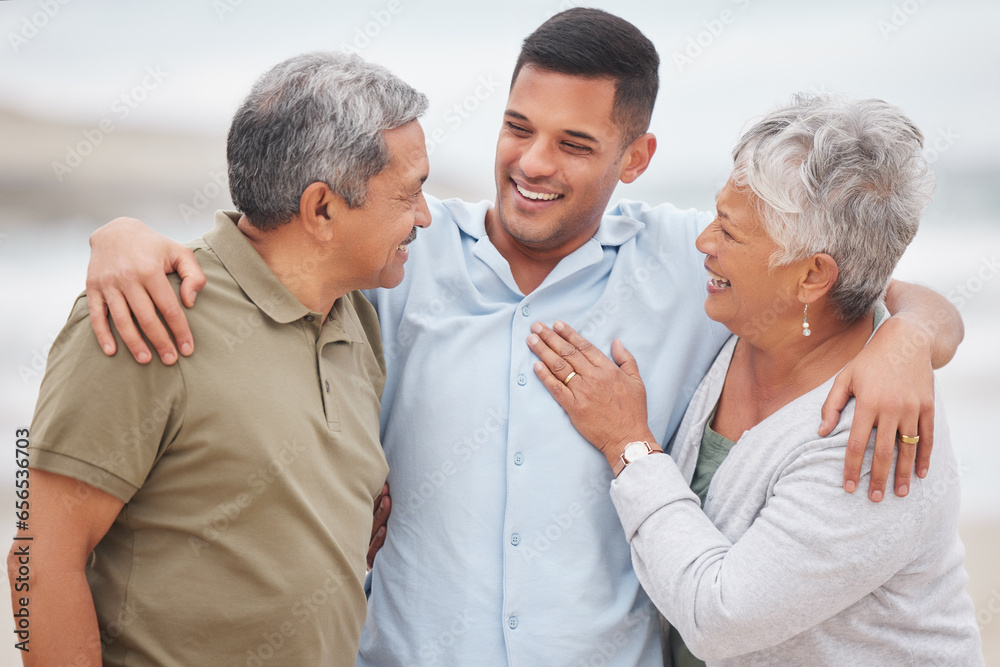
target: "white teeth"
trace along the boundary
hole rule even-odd
[[[520,194],[529,199],[535,200],[550,201],[558,198],[561,195],[555,194],[550,194],[538,193],[526,190],[515,183],[515,186]]]

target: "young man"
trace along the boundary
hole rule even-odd
[[[415,253],[400,288],[368,293],[380,315],[388,370],[381,431],[394,499],[386,543],[376,560],[359,665],[463,664],[662,665],[657,614],[636,580],[620,524],[607,494],[611,475],[603,458],[580,437],[531,370],[535,359],[525,343],[533,321],[567,320],[605,350],[615,336],[623,338],[645,372],[653,431],[669,442],[690,397],[727,333],[702,313],[705,275],[693,241],[710,217],[669,207],[624,204],[604,214],[617,181],[634,181],[646,168],[657,144],[647,129],[658,86],[656,49],[633,25],[599,10],[573,9],[553,17],[526,40],[515,71],[497,146],[497,205],[429,201],[435,224],[421,239],[435,254]],[[124,222],[94,235],[95,269],[108,262],[109,249],[138,242],[155,250],[139,265],[181,264],[185,275],[197,274],[197,267],[175,247],[137,231],[134,222]],[[882,369],[869,360],[853,381],[878,385],[858,399],[888,428],[891,445],[900,414],[877,408],[897,382],[878,384]],[[125,312],[120,276],[98,272],[90,280],[113,312]],[[193,344],[175,310],[167,316],[181,346]],[[903,317],[884,337],[885,346],[907,331]],[[914,358],[914,368],[926,367],[922,390],[929,384],[930,362]],[[907,407],[905,427],[916,426],[917,409]],[[935,354],[947,359],[955,343],[950,339]],[[148,287],[156,303],[168,304],[154,283]],[[162,328],[150,334],[163,346],[167,336]],[[106,325],[104,308],[98,307],[94,323]]]
[[[426,98],[382,68],[347,55],[310,54],[279,64],[259,80],[234,118],[227,143],[231,191],[243,215],[217,214],[216,227],[192,246],[210,281],[190,322],[200,342],[199,354],[170,366],[139,367],[125,358],[105,358],[89,335],[87,299],[80,297],[50,356],[31,432],[30,463],[31,523],[21,531],[9,558],[14,605],[30,601],[31,635],[23,661],[28,665],[128,664],[227,665],[238,664],[353,665],[365,616],[364,577],[373,503],[388,470],[378,439],[379,401],[385,378],[376,314],[357,289],[396,286],[402,279],[410,240],[431,221],[420,190],[428,172],[424,135],[417,120],[426,108]],[[30,550],[31,576],[16,580],[22,550]]]

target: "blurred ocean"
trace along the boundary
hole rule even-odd
[[[433,171],[426,190],[439,197],[493,199],[493,150],[511,71],[521,40],[548,16],[577,2],[553,0],[473,4],[456,0],[368,0],[357,2],[186,0],[155,5],[114,0],[15,0],[0,2],[0,281],[5,315],[0,332],[0,447],[0,503],[12,498],[14,430],[29,426],[47,350],[83,286],[90,231],[117,215],[135,215],[178,240],[194,238],[211,226],[213,209],[226,206],[224,138],[232,112],[257,76],[284,57],[312,49],[350,49],[386,66],[429,95],[431,106],[423,121]],[[899,265],[897,277],[938,289],[960,307],[967,333],[957,357],[937,375],[963,471],[963,515],[971,569],[981,561],[970,585],[988,643],[987,664],[1000,664],[1000,632],[991,609],[1000,602],[1000,578],[995,572],[1000,519],[1000,449],[991,415],[999,407],[1000,355],[996,333],[1000,329],[1000,125],[995,120],[1000,103],[1000,4],[988,1],[848,0],[838,3],[738,0],[703,2],[621,0],[592,2],[636,23],[657,44],[661,57],[661,92],[652,123],[660,145],[652,166],[634,185],[619,187],[618,197],[707,209],[729,172],[729,151],[747,120],[800,91],[835,91],[883,98],[903,108],[927,134],[927,154],[938,176],[938,191],[916,239]]]

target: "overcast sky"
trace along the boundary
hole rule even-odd
[[[423,124],[429,136],[436,128],[445,140],[432,144],[432,179],[466,180],[484,197],[492,197],[493,148],[511,70],[521,40],[551,14],[572,4],[566,0],[474,3],[463,0],[371,0],[360,2],[229,0],[187,0],[153,4],[111,0],[9,0],[0,3],[0,104],[38,117],[95,126],[107,117],[123,126],[165,128],[223,135],[236,105],[259,74],[283,58],[308,50],[358,48],[366,58],[382,63],[428,94],[432,104]],[[993,169],[1000,163],[1000,130],[994,118],[1000,105],[1000,54],[994,29],[1000,24],[1000,3],[936,0],[815,2],[728,0],[712,2],[648,2],[621,0],[595,3],[632,21],[654,41],[661,55],[661,92],[653,121],[660,151],[647,175],[619,194],[660,202],[694,182],[713,186],[725,179],[729,150],[747,120],[800,90],[832,91],[883,98],[902,107],[944,149],[936,165],[943,169]],[[137,103],[130,95],[152,71],[161,76]],[[127,118],[119,119],[123,102],[129,102]]]

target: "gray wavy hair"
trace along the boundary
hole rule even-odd
[[[230,190],[233,203],[259,230],[271,230],[290,220],[298,211],[302,192],[313,182],[324,182],[352,208],[364,206],[370,179],[387,167],[391,157],[382,133],[417,119],[427,108],[427,98],[381,66],[364,61],[355,54],[317,52],[296,56],[278,64],[259,78],[234,116],[226,144]]]
[[[935,188],[922,152],[923,133],[898,108],[876,99],[854,101],[842,97],[796,95],[791,105],[772,111],[746,131],[733,151],[734,181],[738,186],[749,186],[759,199],[758,209],[766,232],[779,246],[769,261],[773,268],[822,252],[832,255],[839,268],[839,276],[828,297],[843,321],[852,321],[869,312],[877,301],[883,297],[896,264],[918,229],[919,219]]]

